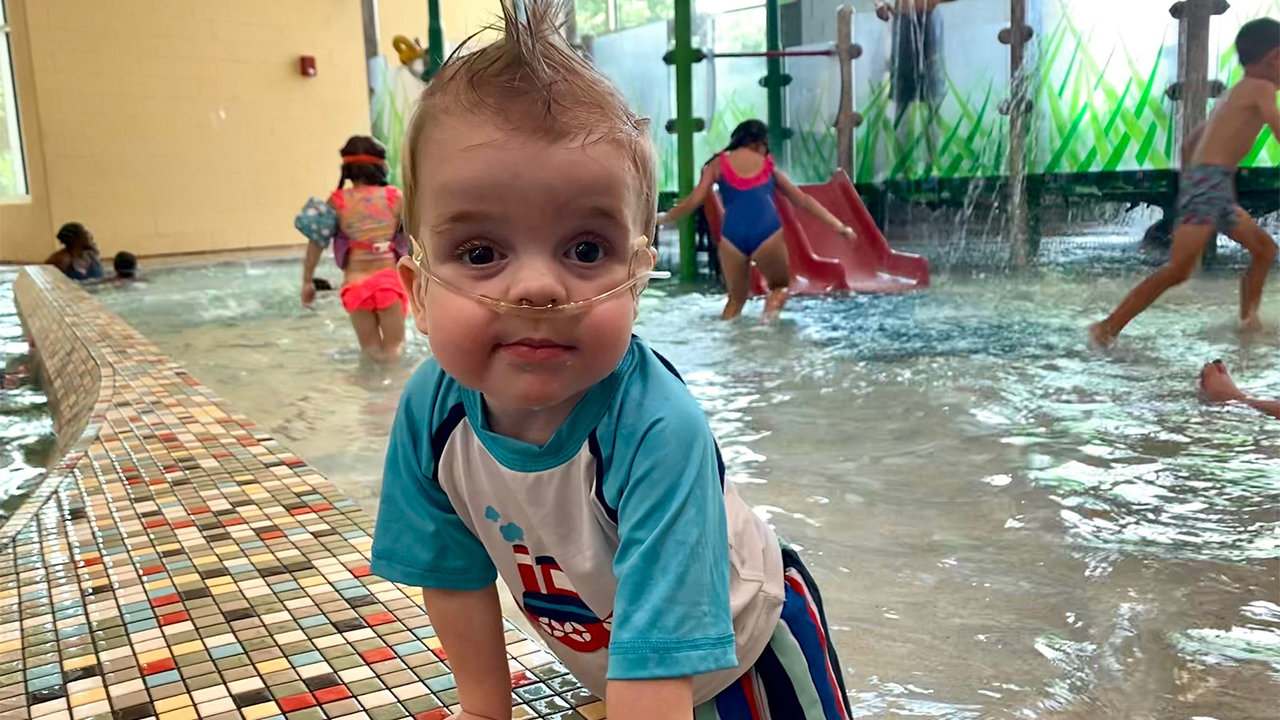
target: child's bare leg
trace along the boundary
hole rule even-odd
[[[1258,314],[1266,278],[1276,257],[1277,249],[1274,241],[1242,208],[1237,208],[1237,223],[1228,236],[1245,247],[1251,256],[1251,263],[1241,282],[1241,300],[1240,319],[1243,326],[1255,328],[1258,324]]]
[[[781,229],[761,245],[753,256],[757,267],[765,278],[769,291],[766,299],[763,320],[767,322],[776,318],[783,308],[788,298],[788,289],[790,281],[789,257]]]
[[[749,293],[750,271],[750,260],[729,242],[722,238],[718,245],[718,252],[728,297],[722,316],[724,320],[734,319],[741,314]]]
[[[381,336],[376,315],[372,312],[361,310],[348,314],[362,350],[376,359],[381,357]]]
[[[376,315],[380,337],[380,351],[382,358],[388,361],[394,361],[400,358],[403,351],[405,335],[405,313],[401,303],[397,302],[387,308],[377,311]]]
[[[1135,317],[1146,309],[1168,289],[1184,282],[1190,277],[1206,244],[1216,236],[1216,229],[1209,225],[1191,225],[1183,224],[1175,231],[1168,263],[1135,287],[1106,319],[1090,327],[1090,338],[1096,344],[1104,346],[1110,345],[1127,324]]]

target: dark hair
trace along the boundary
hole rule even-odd
[[[386,150],[384,145],[374,137],[357,135],[350,138],[339,152],[344,157],[362,155],[380,158],[384,161],[380,163],[351,163],[343,162],[338,188],[341,189],[347,181],[385,187],[388,183],[388,166],[386,162]]]
[[[69,222],[60,227],[57,233],[56,237],[66,248],[70,248],[78,242],[83,241],[87,242],[91,237],[89,232],[83,224],[78,222]]]
[[[766,153],[769,154],[769,138],[768,127],[765,122],[757,119],[752,119],[741,122],[732,132],[729,144],[718,154],[711,159],[730,151],[757,144],[764,144]],[[710,160],[705,164],[710,164]]]
[[[124,278],[131,278],[135,277],[137,269],[137,258],[134,254],[124,251],[120,251],[114,256],[113,265],[114,270],[117,276]]]
[[[1262,60],[1267,54],[1280,45],[1280,22],[1270,18],[1260,18],[1243,24],[1236,37],[1235,43],[1239,59],[1242,65],[1247,66],[1254,64]]]

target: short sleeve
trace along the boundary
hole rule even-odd
[[[613,564],[617,582],[608,676],[611,680],[653,679],[690,676],[737,667],[729,593],[730,567],[726,513],[714,439],[701,411],[691,399],[687,404],[678,402],[672,412],[652,422],[640,439],[616,507],[620,544]]]
[[[430,427],[441,371],[424,367],[407,383],[393,426],[385,464],[383,483],[372,549],[371,572],[388,580],[422,588],[465,591],[482,589],[494,583],[497,576],[496,570],[482,544],[460,518],[440,484],[430,477],[434,463],[430,439],[436,428]]]

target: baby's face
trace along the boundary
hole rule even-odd
[[[442,120],[423,135],[420,156],[417,227],[411,230],[425,249],[426,263],[438,277],[472,292],[512,303],[539,306],[586,300],[625,283],[635,266],[649,267],[636,259],[634,241],[643,232],[636,201],[637,183],[621,150],[611,143],[549,142],[503,132],[485,120]],[[574,401],[614,370],[628,349],[636,307],[633,293],[625,292],[578,313],[540,317],[504,314],[432,282],[418,272],[413,293],[418,328],[429,336],[432,352],[443,369],[467,387],[481,392],[493,409],[543,409]]]

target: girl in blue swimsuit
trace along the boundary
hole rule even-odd
[[[700,183],[690,196],[659,217],[659,224],[668,224],[687,214],[710,198],[713,186],[717,184],[725,211],[718,252],[729,297],[722,315],[723,319],[732,319],[740,314],[749,294],[750,265],[754,262],[765,278],[769,289],[763,319],[772,320],[786,303],[790,271],[781,220],[774,199],[775,191],[780,191],[789,201],[813,214],[850,240],[855,234],[812,197],[800,191],[784,172],[776,169],[769,153],[768,129],[765,123],[754,119],[743,122],[733,131],[729,145],[704,166]]]

